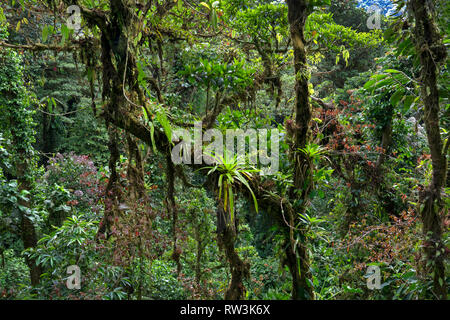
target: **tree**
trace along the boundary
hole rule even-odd
[[[17,203],[19,209],[21,214],[21,236],[23,243],[24,249],[32,248],[36,246],[37,242],[37,234],[32,218],[32,210],[29,195],[32,188],[33,176],[35,168],[35,152],[33,147],[34,137],[34,125],[32,116],[33,112],[30,109],[30,97],[23,82],[23,67],[21,66],[22,60],[19,54],[13,50],[0,47],[0,123],[4,138],[10,139],[12,143],[12,149],[10,153],[13,158],[14,167],[15,171],[11,174],[17,179],[18,191],[21,195]],[[37,285],[40,279],[41,269],[32,258],[26,257],[26,261],[30,271],[31,285]],[[8,38],[5,22],[0,20],[0,40]]]
[[[440,111],[440,95],[437,84],[440,66],[445,60],[447,55],[445,47],[442,43],[441,36],[436,24],[432,2],[421,0],[412,0],[407,4],[413,15],[415,24],[413,28],[416,51],[420,58],[421,70],[421,96],[424,106],[424,118],[433,167],[432,181],[421,196],[423,205],[421,216],[423,224],[423,231],[426,238],[425,245],[425,252],[431,264],[434,292],[440,299],[447,299],[447,286],[445,282],[445,247],[442,242],[443,227],[442,223],[445,210],[441,194],[446,182],[447,172],[447,161],[449,142],[444,146],[442,141],[439,115]]]
[[[296,1],[288,0],[288,19],[290,26],[291,37],[294,51],[294,63],[296,84],[295,89],[296,100],[295,105],[295,122],[292,124],[293,128],[293,137],[294,141],[292,153],[294,169],[294,185],[289,195],[294,203],[293,209],[296,212],[291,215],[305,212],[307,198],[311,189],[311,168],[305,154],[299,150],[305,148],[308,141],[308,136],[310,129],[310,123],[312,115],[310,106],[308,80],[310,76],[307,64],[307,58],[304,31],[306,20],[311,12],[311,8],[307,1]],[[286,253],[288,265],[292,276],[292,299],[314,299],[309,266],[309,260],[306,239],[301,233],[299,239],[294,238],[293,229],[290,232],[290,240],[286,247]],[[291,229],[295,226],[297,221],[297,217],[290,217]]]

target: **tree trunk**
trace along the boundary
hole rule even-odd
[[[48,162],[48,155],[54,151],[54,131],[52,127],[53,120],[53,116],[47,114],[49,111],[48,105],[46,103],[45,106],[42,121],[42,154],[39,163],[40,164],[45,166]]]
[[[35,228],[32,221],[26,216],[26,213],[21,210],[21,234],[23,242],[24,249],[33,248],[37,247],[37,237],[36,233]],[[27,173],[27,166],[25,158],[22,153],[19,157],[16,164],[18,180],[18,188],[19,192],[26,190],[30,190],[30,185],[26,177]],[[30,271],[30,277],[31,285],[34,286],[38,285],[40,281],[40,276],[42,272],[41,267],[36,264],[35,259],[26,256],[25,259]],[[17,203],[25,208],[29,208],[30,206],[29,202],[20,198]],[[23,154],[25,152],[22,150]]]
[[[17,177],[18,191],[21,192],[25,190],[29,191],[31,189],[30,182],[30,172],[28,162],[32,162],[31,147],[31,141],[27,141],[24,132],[33,129],[23,124],[25,115],[20,112],[18,113],[12,112],[10,116],[11,134],[14,146],[21,146],[16,149],[15,159],[16,173]],[[24,249],[35,248],[37,245],[37,237],[35,228],[33,223],[22,208],[20,211],[21,217],[21,233]],[[25,261],[30,271],[30,280],[32,286],[38,285],[40,281],[40,276],[42,272],[41,267],[36,264],[35,259],[26,256]],[[20,198],[17,205],[27,208],[31,208],[29,201]],[[19,106],[18,109],[25,107]]]
[[[225,294],[225,300],[241,300],[245,298],[246,289],[243,283],[244,279],[250,277],[250,267],[248,263],[242,261],[235,249],[236,233],[236,228],[234,222],[233,224],[229,223],[229,218],[226,217],[221,203],[220,202],[217,211],[217,241],[220,248],[224,251],[230,267],[231,275],[231,280]]]
[[[177,268],[177,275],[180,275],[182,270],[181,257],[181,250],[178,246],[177,239],[178,241],[177,227],[178,229],[178,210],[174,194],[175,194],[175,168],[170,155],[166,155],[167,166],[166,177],[168,182],[167,197],[166,196],[167,206],[168,212],[172,214],[172,231],[173,249],[172,258],[176,264]]]
[[[433,293],[441,299],[447,299],[447,290],[445,278],[445,248],[442,242],[443,225],[441,215],[444,211],[441,192],[446,180],[447,168],[446,155],[443,151],[443,145],[440,132],[439,110],[440,112],[437,78],[439,70],[439,64],[446,59],[446,49],[442,42],[440,35],[434,20],[434,13],[431,7],[430,1],[422,0],[412,0],[409,4],[415,19],[414,38],[417,52],[420,56],[421,70],[421,95],[424,105],[424,118],[429,147],[431,152],[432,168],[432,181],[421,197],[423,201],[423,208],[421,212],[421,217],[423,224],[423,230],[426,240],[424,246],[424,250],[428,261],[431,261],[431,272],[433,276]]]
[[[309,99],[309,91],[308,87],[309,75],[305,45],[304,32],[305,23],[310,11],[308,7],[308,1],[302,0],[287,0],[288,10],[288,19],[290,26],[290,30],[294,53],[294,63],[296,84],[295,89],[296,98],[295,109],[294,143],[292,152],[294,163],[294,186],[290,193],[290,197],[294,205],[294,211],[290,228],[294,228],[297,213],[304,213],[306,206],[306,201],[312,186],[310,165],[308,160],[304,154],[298,150],[305,147],[308,141],[309,131],[312,114]],[[297,236],[303,243],[295,244],[292,234],[292,229],[290,237],[289,244],[286,249],[286,255],[288,265],[292,278],[293,287],[292,290],[292,299],[313,299],[314,295],[307,251],[307,239],[303,235],[301,230],[296,230]]]

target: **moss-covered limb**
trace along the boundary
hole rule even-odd
[[[178,208],[176,204],[175,197],[175,187],[176,169],[172,161],[170,154],[166,154],[166,173],[167,183],[166,204],[168,213],[172,215],[172,237],[173,247],[172,258],[177,266],[177,274],[180,275],[182,267],[180,259],[181,252],[178,246],[178,236],[177,232],[178,224]]]
[[[13,44],[2,41],[0,41],[0,47],[1,47],[18,50],[37,51],[45,51],[47,50],[61,52],[67,52],[74,51],[80,49],[81,46],[77,44],[71,44],[63,46],[59,45],[51,45],[53,44],[48,45],[39,43],[36,43],[28,45]]]
[[[309,102],[308,78],[307,55],[305,47],[304,28],[307,18],[310,12],[308,8],[308,1],[298,1],[288,0],[288,19],[290,26],[290,30],[294,53],[294,65],[296,77],[296,83],[295,92],[296,96],[295,107],[295,121],[297,126],[297,130],[295,138],[296,146],[297,148],[301,148],[306,145],[308,137],[309,125],[311,118],[311,110]]]
[[[22,216],[21,226],[22,238],[25,249],[31,248],[35,248],[37,244],[37,236],[35,230],[34,225],[29,218]],[[31,285],[35,286],[39,284],[41,273],[42,275],[42,270],[40,266],[36,264],[36,259],[25,256],[25,261],[30,271],[30,275]]]
[[[291,191],[291,197],[295,198],[294,190],[302,190],[306,176],[304,175],[305,171],[305,165],[308,165],[306,157],[298,150],[305,147],[308,141],[308,136],[310,128],[310,123],[312,115],[309,101],[307,56],[305,47],[304,30],[306,20],[309,14],[308,5],[307,1],[287,1],[288,7],[288,19],[290,26],[290,30],[294,53],[294,67],[296,76],[295,93],[296,97],[295,104],[294,142],[292,156],[294,163],[294,187]]]
[[[416,47],[420,57],[421,67],[421,95],[425,106],[424,117],[433,166],[433,175],[432,188],[436,189],[440,189],[443,185],[446,175],[446,160],[443,151],[443,144],[440,132],[440,126],[439,113],[440,109],[439,100],[439,93],[437,85],[437,80],[439,67],[446,57],[446,49],[442,42],[439,32],[433,18],[434,14],[428,8],[427,1],[421,0],[410,1],[415,17],[416,24],[414,28]]]
[[[431,156],[433,173],[431,183],[421,196],[424,205],[421,214],[423,225],[423,230],[426,240],[424,247],[426,255],[431,264],[431,271],[433,275],[433,293],[441,299],[447,299],[447,288],[445,278],[445,249],[442,242],[443,227],[441,214],[445,211],[441,197],[441,191],[445,184],[447,172],[446,154],[443,153],[443,144],[440,132],[440,121],[439,116],[440,108],[437,81],[440,64],[446,59],[446,50],[435,22],[433,9],[426,0],[411,0],[409,5],[414,17],[415,22],[414,31],[416,50],[420,57],[421,71],[421,95],[424,106],[424,119]]]
[[[144,174],[143,161],[141,153],[139,148],[137,139],[129,134],[128,133],[126,137],[128,146],[128,153],[129,157],[128,162],[127,174],[129,181],[130,186],[128,191],[129,197],[130,202],[136,202],[143,201],[146,196],[146,191],[144,179]]]
[[[265,48],[260,44],[258,39],[254,39],[253,43],[256,49],[261,57],[263,63],[264,71],[262,75],[264,83],[267,83],[269,86],[269,92],[275,99],[275,108],[277,109],[281,102],[281,98],[283,93],[282,88],[281,78],[280,74],[274,74],[273,66],[273,62],[271,58],[268,53],[273,52],[270,43],[267,43],[268,49]]]
[[[110,125],[107,121],[108,136],[109,138],[108,147],[110,154],[109,163],[108,165],[110,172],[108,183],[105,189],[105,212],[99,227],[96,238],[108,238],[111,234],[111,228],[115,217],[119,216],[119,208],[122,198],[122,193],[119,184],[119,177],[117,171],[117,166],[120,156],[118,145],[118,137],[117,128]]]
[[[27,215],[23,212],[21,212],[21,233],[24,249],[35,248],[37,245],[37,236],[35,227],[33,223]],[[30,184],[27,178],[29,169],[27,163],[26,157],[24,157],[25,152],[23,151],[18,154],[16,166],[17,170],[18,180],[18,191],[21,192],[25,190],[31,190]],[[38,285],[40,281],[40,276],[42,273],[42,268],[37,264],[35,259],[25,255],[25,260],[29,268],[30,272],[30,278],[32,286]],[[30,202],[23,199],[18,199],[18,205],[26,208],[30,208]]]
[[[241,259],[235,248],[237,233],[234,223],[230,223],[227,220],[228,214],[224,212],[223,205],[220,199],[217,211],[217,242],[219,246],[224,252],[230,267],[231,277],[230,283],[225,293],[225,300],[243,300],[245,297],[246,290],[243,283],[245,279],[250,277],[250,265]]]
[[[290,27],[290,32],[294,53],[294,66],[296,78],[295,93],[296,97],[295,106],[295,123],[291,126],[293,127],[294,141],[291,152],[291,157],[294,167],[294,187],[290,189],[289,196],[292,202],[296,204],[293,211],[297,213],[302,213],[306,210],[307,198],[312,187],[311,170],[310,163],[304,153],[300,152],[300,149],[305,148],[308,142],[312,114],[309,99],[310,97],[308,85],[309,77],[309,71],[307,65],[307,58],[306,45],[304,35],[304,31],[306,20],[310,13],[310,6],[308,1],[303,0],[297,1],[291,0],[287,0],[288,10],[288,20]],[[293,280],[292,299],[314,299],[314,294],[312,286],[312,281],[307,258],[306,245],[306,238],[302,236],[301,230],[296,230],[297,236],[301,237],[303,242],[299,251],[293,245],[288,253],[287,261]],[[298,256],[294,259],[292,256],[291,250]],[[291,231],[290,241],[292,242],[292,230]],[[294,225],[290,225],[291,230]]]

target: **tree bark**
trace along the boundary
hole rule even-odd
[[[294,211],[292,215],[305,212],[306,206],[307,198],[312,187],[311,175],[311,170],[309,162],[305,155],[299,149],[304,148],[308,142],[310,123],[312,115],[310,106],[308,85],[309,77],[309,71],[307,65],[307,54],[305,46],[304,29],[307,17],[310,13],[310,9],[308,1],[304,0],[287,0],[288,10],[288,21],[290,25],[290,31],[294,54],[294,64],[296,84],[295,89],[296,98],[295,105],[295,111],[294,140],[292,153],[294,162],[294,187],[290,192],[290,197],[294,204]],[[286,259],[292,278],[292,299],[314,299],[307,247],[307,239],[303,235],[301,230],[296,230],[297,236],[303,243],[299,243],[293,238],[292,231],[286,249]],[[294,216],[289,228],[294,228],[298,217]]]
[[[17,152],[16,160],[18,191],[29,190],[31,189],[29,179],[26,177],[29,173],[27,162],[27,152],[23,149],[19,149]],[[21,235],[24,247],[24,249],[33,248],[37,247],[37,237],[35,228],[33,223],[23,210],[21,210]],[[35,259],[25,256],[25,261],[30,271],[30,277],[31,285],[35,286],[39,284],[42,271],[41,267],[37,265]],[[18,132],[17,135],[15,130],[12,130],[13,139],[16,145],[20,145],[23,143]],[[20,198],[17,203],[24,208],[30,208],[30,204],[29,201]]]
[[[177,227],[178,229],[178,210],[174,194],[175,194],[175,168],[170,155],[166,155],[167,166],[166,177],[168,181],[167,194],[166,200],[168,212],[172,214],[172,225],[173,249],[172,258],[176,264],[177,268],[177,275],[181,275],[180,274],[182,270],[182,265],[180,260],[181,256],[181,250],[178,246],[177,239],[178,241]]]
[[[231,281],[225,293],[225,300],[244,300],[246,291],[243,281],[250,276],[250,266],[240,258],[234,247],[237,235],[236,230],[235,223],[229,223],[228,213],[225,213],[223,206],[219,200],[219,205],[217,211],[217,240],[219,247],[224,251],[230,267],[231,275]]]
[[[414,38],[417,52],[420,56],[421,70],[421,95],[424,106],[424,118],[429,147],[431,152],[432,168],[432,180],[430,184],[422,195],[423,207],[421,214],[423,225],[423,232],[426,239],[424,246],[424,250],[428,261],[431,261],[431,271],[433,275],[433,293],[441,299],[447,299],[447,291],[445,275],[445,248],[442,241],[443,226],[441,214],[445,211],[441,197],[441,192],[446,180],[447,168],[446,155],[443,151],[443,145],[440,133],[440,127],[439,114],[440,110],[437,80],[439,69],[439,64],[446,59],[446,50],[434,20],[434,13],[428,0],[411,0],[409,5],[415,19]]]

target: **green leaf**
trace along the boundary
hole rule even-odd
[[[411,271],[409,271],[402,275],[402,279],[409,279],[415,277],[416,273],[417,272]]]
[[[223,178],[223,175],[220,175],[218,181],[218,186],[221,187]]]
[[[325,195],[324,191],[322,190],[318,190],[318,194],[321,199],[324,199]]]
[[[236,175],[236,178],[247,187],[247,188],[251,194],[254,202],[255,211],[258,212],[258,204],[255,196],[250,186],[245,178],[238,172]]]
[[[388,75],[386,74],[376,74],[371,77],[371,79],[364,85],[364,89],[371,91],[372,91],[377,88],[377,85],[379,81],[388,77]]]
[[[408,95],[410,96],[406,96],[403,103],[403,113],[406,113],[410,108],[413,103],[416,99],[416,97],[414,96]]]
[[[209,5],[207,3],[203,2],[202,2],[199,4],[210,10],[211,9]]]
[[[138,70],[138,81],[141,85],[143,84],[145,85],[145,83],[143,83],[144,78],[145,78],[144,66],[142,61],[137,61],[136,65]]]
[[[234,220],[234,195],[233,193],[231,183],[228,187],[229,197],[230,207],[229,205],[230,210],[230,214],[231,222],[232,224]]]
[[[219,178],[219,182],[220,180],[219,185],[219,200],[221,200],[222,191],[223,187],[222,188],[223,184],[222,186],[223,175],[220,175]]]
[[[375,89],[379,89],[385,86],[390,85],[394,82],[394,80],[390,78],[386,79],[385,79],[378,82],[374,85],[372,89],[375,90]]]
[[[369,90],[370,90],[377,81],[378,80],[373,79],[371,80],[368,81],[368,83],[367,81],[363,87],[364,89]]]
[[[44,26],[42,30],[42,40],[44,44],[47,41],[49,33],[49,29],[48,26]]]
[[[228,195],[227,187],[227,184],[225,182],[223,191],[224,193],[224,210],[226,213],[227,209]]]
[[[391,37],[395,32],[392,28],[388,28],[383,34],[384,39],[389,40]]]
[[[212,10],[211,15],[211,23],[214,29],[217,29],[218,22],[218,18],[216,10]]]
[[[153,122],[149,122],[150,130],[151,139],[153,152],[155,155],[157,152],[157,151],[154,135],[154,130],[155,130]],[[143,113],[146,114],[146,113],[147,112]],[[148,116],[147,117],[148,119]]]
[[[63,46],[64,45],[66,40],[69,39],[69,32],[70,32],[68,27],[64,24],[61,27],[61,35],[62,33],[61,42],[61,46]]]
[[[401,71],[393,69],[387,69],[385,70],[384,71],[384,72],[394,74],[401,73]]]
[[[408,52],[410,49],[414,47],[413,45],[410,37],[407,38],[399,44],[397,49],[398,55],[403,55],[403,54]]]
[[[172,144],[172,131],[170,123],[164,110],[162,109],[161,111],[157,113],[157,119],[160,124],[161,124],[168,139],[170,144]]]
[[[399,104],[401,100],[404,96],[405,92],[405,89],[402,88],[398,90],[391,96],[390,100],[391,104],[395,107]]]
[[[376,74],[371,77],[371,78],[378,81],[383,79],[387,78],[388,75],[384,74]]]

